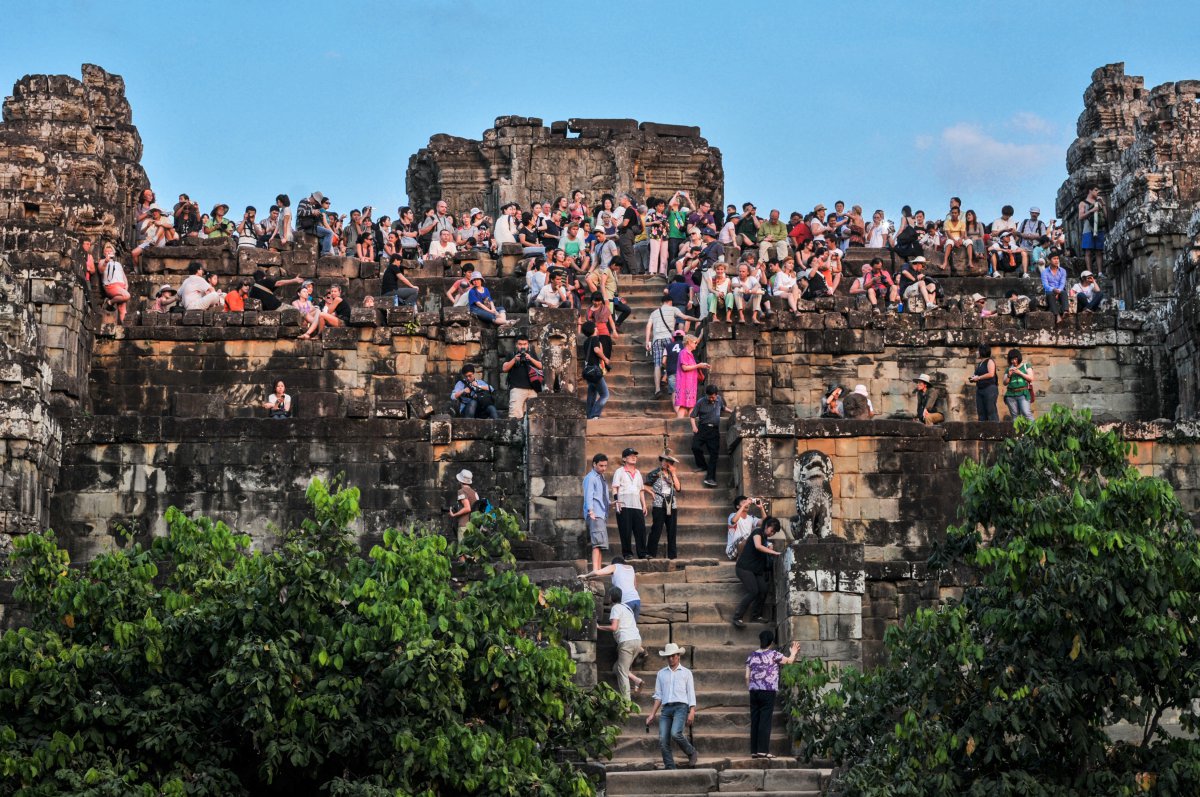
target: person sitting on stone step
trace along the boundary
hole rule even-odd
[[[916,385],[914,392],[917,396],[916,420],[930,426],[940,423],[946,418],[942,409],[943,391],[939,388],[931,386],[931,377],[923,372],[914,381]]]
[[[477,378],[474,364],[465,364],[462,369],[461,376],[451,392],[451,398],[456,403],[459,416],[463,418],[483,418],[498,419],[498,413],[494,403],[494,388],[481,379]]]

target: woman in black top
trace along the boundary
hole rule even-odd
[[[998,397],[998,385],[996,367],[994,362],[991,358],[991,347],[987,344],[981,344],[978,348],[978,361],[973,375],[968,380],[976,385],[976,404],[979,421],[999,421],[997,405]]]
[[[612,346],[611,337],[596,335],[596,324],[589,320],[582,325],[581,331],[587,338],[584,347],[584,377],[588,386],[587,390],[586,419],[599,418],[610,395],[603,373],[607,368],[611,356]],[[599,368],[598,378],[589,378],[594,372],[591,368]]]
[[[766,622],[763,614],[768,593],[768,575],[772,566],[771,557],[783,555],[772,548],[769,538],[780,530],[779,519],[768,516],[762,523],[754,529],[746,540],[736,563],[735,572],[747,591],[736,608],[731,622],[739,628],[746,626],[743,617],[747,610],[753,607],[752,617],[754,622]]]

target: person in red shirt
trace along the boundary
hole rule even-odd
[[[248,298],[250,290],[253,284],[253,280],[248,278],[243,278],[240,282],[237,290],[226,293],[224,303],[226,311],[235,312],[243,312],[245,309],[245,300]]]

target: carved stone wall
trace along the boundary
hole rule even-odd
[[[57,418],[89,407],[88,376],[95,319],[80,257],[80,239],[90,235],[98,248],[105,239],[123,246],[131,229],[137,192],[148,183],[139,162],[143,149],[120,78],[92,65],[83,65],[82,80],[63,75],[29,75],[18,81],[4,103],[0,134],[0,251],[7,254],[0,271],[0,302],[5,308],[0,356],[0,401],[4,406],[0,455],[0,534],[29,531],[48,524],[47,500],[58,478],[61,436]]]
[[[708,199],[718,208],[723,202],[724,175],[720,151],[701,137],[699,127],[660,124],[624,119],[573,119],[544,126],[541,119],[504,115],[477,140],[439,134],[431,137],[428,145],[410,157],[406,180],[410,203],[420,211],[431,206],[444,199],[457,215],[477,206],[495,216],[499,206],[512,200],[527,208],[534,201],[552,200],[580,188],[591,204],[603,194],[628,192],[640,199],[652,195],[667,196],[682,188],[698,201]]]
[[[1166,343],[1167,354],[1176,374],[1179,403],[1176,417],[1183,419],[1200,417],[1200,207],[1193,212],[1188,225],[1189,246],[1177,255],[1174,268],[1174,280],[1176,299],[1169,304],[1165,315],[1167,328]]]
[[[1078,121],[1078,137],[1067,153],[1068,178],[1058,192],[1057,211],[1066,224],[1071,242],[1078,248],[1081,223],[1075,218],[1078,204],[1091,185],[1098,185],[1109,202],[1110,218],[1105,250],[1106,270],[1115,277],[1118,295],[1130,303],[1145,298],[1164,299],[1173,293],[1173,267],[1177,252],[1185,245],[1187,222],[1200,198],[1200,80],[1165,83],[1147,91],[1142,77],[1125,75],[1123,63],[1097,68],[1084,95],[1085,108]]]

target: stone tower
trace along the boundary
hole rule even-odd
[[[677,189],[687,190],[695,200],[708,199],[718,209],[723,202],[724,175],[720,151],[701,137],[699,127],[639,122],[631,119],[573,119],[544,126],[541,119],[504,115],[477,140],[439,134],[431,137],[428,145],[410,158],[405,182],[410,202],[419,212],[444,198],[458,215],[476,206],[495,216],[500,205],[514,200],[525,208],[534,200],[549,200],[582,189],[590,205],[605,193],[629,193],[640,200],[648,196],[668,196]]]

